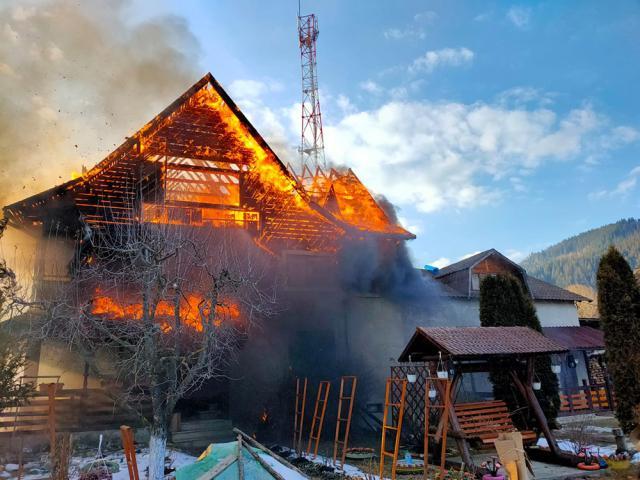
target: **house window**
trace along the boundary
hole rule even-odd
[[[480,285],[483,279],[489,276],[496,276],[496,274],[494,273],[484,273],[480,274],[474,273],[471,277],[471,287],[473,291],[479,291],[480,289]]]

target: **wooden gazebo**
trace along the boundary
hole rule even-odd
[[[542,432],[547,440],[551,453],[559,457],[561,453],[533,389],[534,374],[534,361],[535,356],[565,353],[567,349],[534,330],[527,327],[438,327],[428,328],[418,327],[399,358],[399,365],[393,369],[397,375],[421,368],[435,370],[439,361],[452,376],[451,394],[453,398],[464,373],[489,371],[492,362],[508,359],[511,367],[509,372],[514,384],[530,408]],[[449,419],[452,436],[456,439],[462,459],[468,465],[473,465],[468,443],[468,438],[461,427],[455,408],[455,398],[450,399]]]

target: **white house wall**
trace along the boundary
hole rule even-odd
[[[577,309],[573,302],[535,302],[537,314],[543,328],[548,327],[575,326],[580,326]]]

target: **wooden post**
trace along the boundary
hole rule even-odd
[[[612,387],[609,375],[608,370],[605,369],[604,376],[605,380],[605,384],[606,394],[609,406],[609,410],[613,411],[615,410],[615,406]]]
[[[451,426],[452,433],[456,441],[457,446],[464,464],[473,469],[474,465],[468,443],[460,426],[455,410],[455,399],[451,397],[456,393],[458,384],[462,379],[462,374],[456,370],[450,386],[450,397],[448,409],[448,419]],[[444,390],[440,384],[436,382],[437,388],[444,399]]]
[[[548,443],[550,451],[557,457],[561,456],[561,452],[556,440],[550,429],[545,415],[536,397],[532,387],[533,373],[533,359],[529,357],[526,362],[526,375],[524,381],[520,378],[515,370],[510,370],[509,373],[514,383],[530,406],[535,417]]]
[[[289,462],[269,449],[249,435],[234,427],[233,432],[239,435],[241,435],[245,443],[261,450],[274,458],[284,465],[291,469],[295,471],[304,478],[309,478],[306,474]]]
[[[446,455],[447,435],[449,423],[449,408],[451,404],[451,400],[450,395],[452,382],[446,380],[445,392],[445,396],[443,399],[444,404],[442,415],[444,418],[444,425],[442,434],[441,445],[441,456],[440,467],[441,475],[444,476],[444,472],[445,466]]]
[[[133,430],[129,427],[124,425],[120,427],[120,429],[122,442],[128,469],[129,476],[130,480],[139,480],[139,475],[134,445],[134,437]]]
[[[247,450],[252,457],[276,480],[284,480],[286,479],[272,468],[266,461],[261,458],[259,454],[255,452],[249,447]]]
[[[50,439],[50,453],[52,456],[55,451],[56,445],[56,421],[55,400],[57,383],[50,383],[47,385],[48,401],[48,427]]]
[[[588,408],[593,412],[594,408],[593,398],[592,395],[592,391],[590,387],[585,379],[582,379],[583,389],[584,392],[586,396]],[[598,399],[596,399],[596,402],[598,402]]]
[[[238,433],[237,440],[237,452],[238,474],[238,480],[244,480],[243,454],[242,451],[243,447],[242,436]]]

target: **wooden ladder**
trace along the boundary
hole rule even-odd
[[[428,457],[429,445],[429,438],[432,437],[436,442],[440,441],[441,446],[440,457],[440,472],[438,478],[444,478],[447,441],[447,434],[449,427],[450,394],[452,381],[426,377],[425,386],[425,402],[424,443],[424,465],[423,476],[424,480],[430,478]],[[437,432],[433,434],[429,433],[430,411],[432,409],[442,410]],[[436,396],[441,396],[441,403],[432,403],[428,393],[433,388],[436,392]],[[444,389],[441,387],[444,382]]]
[[[294,415],[293,449],[298,454],[300,454],[302,442],[302,436],[306,402],[307,382],[307,377],[302,380],[299,378],[296,379],[296,399]]]
[[[311,454],[312,441],[315,441],[315,445],[313,453],[313,459],[317,456],[319,441],[321,435],[330,387],[330,381],[320,381],[319,384],[318,390],[312,422],[308,444],[307,453]],[[319,407],[321,411],[320,415],[318,416]]]
[[[386,387],[382,434],[379,473],[380,479],[383,479],[385,457],[392,457],[392,472],[391,479],[395,480],[402,425],[404,412],[407,383],[407,379],[388,378],[386,382]],[[386,436],[389,431],[395,432],[394,447],[393,453],[386,450]],[[400,388],[400,398],[398,403],[393,403],[390,401],[394,388]],[[397,415],[394,415],[393,408],[397,409]],[[394,427],[394,417],[397,421]]]
[[[342,451],[340,458],[341,465],[344,466],[346,453],[348,445],[348,440],[357,383],[357,376],[341,376],[340,391],[338,399],[338,407],[334,445],[333,458],[334,465],[336,464],[339,448],[341,445]],[[341,426],[342,423],[346,423],[342,440],[340,440]],[[345,383],[350,383],[349,393],[345,395]],[[346,406],[343,409],[343,402],[348,402]],[[347,417],[342,417],[344,411]]]

